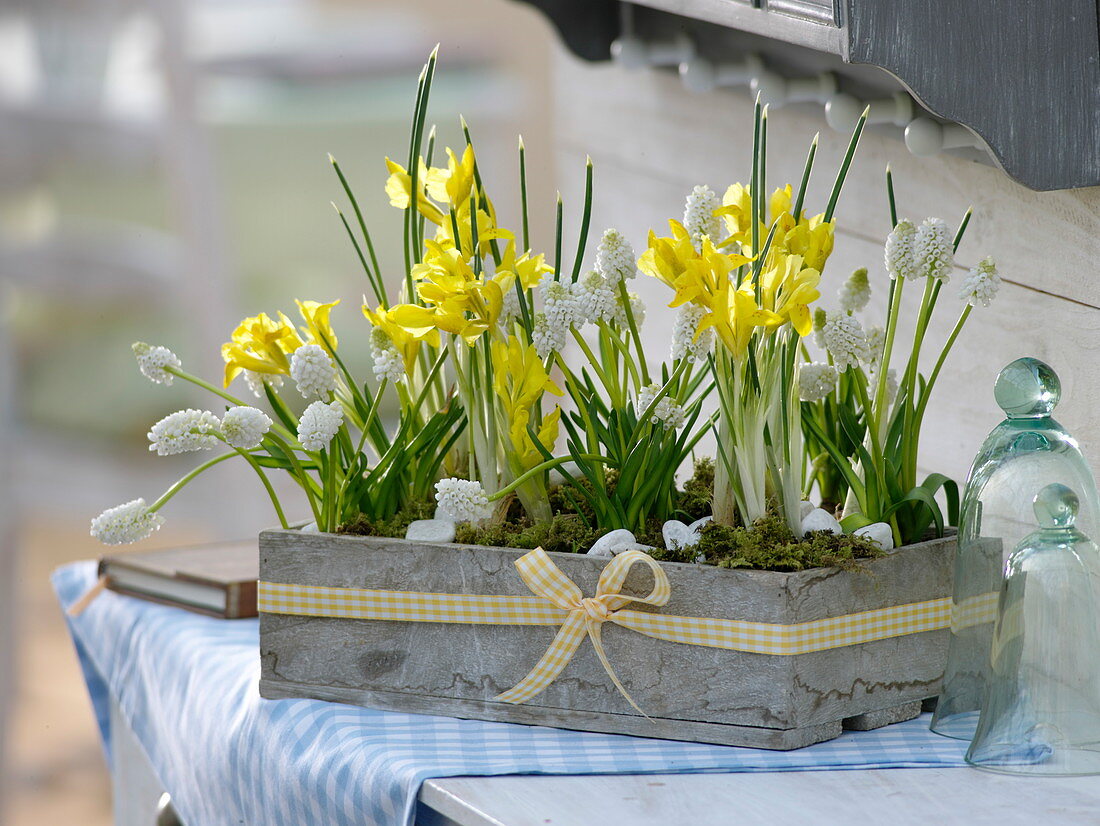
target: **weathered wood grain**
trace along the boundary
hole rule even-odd
[[[310,696],[394,709],[773,748],[793,748],[837,735],[843,719],[919,701],[937,693],[946,655],[946,631],[927,632],[808,654],[779,657],[668,643],[607,623],[602,631],[606,650],[624,685],[656,723],[637,715],[615,688],[588,643],[583,644],[562,675],[541,694],[521,707],[492,700],[522,679],[554,639],[556,628],[369,621],[261,614],[261,691],[264,696]],[[953,561],[953,539],[942,539],[907,548],[852,571],[821,569],[789,574],[663,563],[673,595],[663,613],[789,624],[949,596]],[[522,551],[459,545],[436,545],[398,540],[267,531],[260,538],[261,579],[272,582],[452,593],[530,594],[511,564]],[[556,564],[587,594],[593,594],[603,561],[581,555],[553,554]],[[624,593],[645,594],[651,586],[650,573],[634,568],[624,586]]]

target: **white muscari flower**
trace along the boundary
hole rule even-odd
[[[194,409],[188,409],[175,412],[163,418],[154,424],[147,435],[150,442],[149,450],[163,456],[211,449],[217,445],[220,432],[220,423],[216,415],[211,412]]]
[[[304,411],[298,424],[298,439],[305,450],[313,452],[320,451],[329,445],[343,423],[344,415],[339,402],[326,403],[322,401],[314,401]]]
[[[593,269],[581,277],[572,286],[572,291],[576,300],[579,314],[585,322],[594,323],[601,321],[608,322],[614,320],[618,299],[617,291],[612,288],[605,277]]]
[[[722,206],[719,196],[706,185],[695,186],[686,199],[683,221],[683,226],[688,233],[697,251],[701,249],[703,237],[707,237],[716,245],[724,238],[722,220],[713,213]]]
[[[699,333],[698,328],[699,322],[708,310],[696,304],[688,303],[678,308],[672,335],[671,357],[674,361],[684,357],[691,361],[702,361],[713,351],[715,340],[714,328],[708,328]]]
[[[568,282],[554,281],[554,273],[547,273],[540,283],[540,292],[543,303],[543,310],[552,327],[560,329],[563,341],[566,334],[571,327],[584,325],[584,317],[580,302]]]
[[[502,306],[500,317],[500,323],[503,329],[510,330],[512,322],[516,319],[520,317],[521,312],[520,308],[519,297],[514,287],[503,291]]]
[[[319,397],[323,398],[336,389],[336,373],[335,366],[331,358],[320,345],[307,344],[300,347],[292,354],[290,362],[290,374],[303,398]]]
[[[626,295],[629,302],[630,311],[636,327],[640,329],[644,324],[646,316],[646,308],[644,303],[638,294],[634,292],[631,292]],[[614,320],[621,328],[626,328],[629,323],[621,295],[615,305],[615,313]]]
[[[799,396],[802,401],[815,402],[824,398],[832,392],[836,385],[839,375],[835,367],[827,363],[815,363],[800,364],[799,373]]]
[[[874,325],[867,332],[867,363],[873,370],[879,362],[883,354],[885,343],[885,331],[883,327],[878,325]]]
[[[814,309],[813,318],[813,331],[814,341],[817,347],[823,350],[827,348],[826,347],[823,331],[828,319],[825,308],[818,307]]]
[[[229,409],[223,416],[221,424],[222,433],[226,441],[230,446],[244,450],[248,450],[258,447],[271,427],[273,421],[264,412],[256,408],[247,406],[237,406]]]
[[[652,411],[650,421],[654,424],[662,424],[666,427],[675,430],[681,428],[687,419],[683,406],[667,395],[656,402]],[[636,412],[640,417],[654,401],[661,389],[661,385],[651,384],[641,388],[638,394],[636,402]]]
[[[953,248],[951,236],[944,221],[937,218],[926,218],[917,230],[913,240],[913,253],[919,276],[927,276],[948,282],[953,265]]]
[[[986,257],[968,272],[961,285],[958,296],[972,306],[980,304],[988,308],[996,296],[1001,284],[1001,277],[997,271],[995,262],[992,257]]]
[[[152,346],[144,342],[137,342],[132,345],[141,373],[153,382],[167,386],[172,384],[174,376],[166,371],[167,366],[181,370],[182,364],[177,355],[167,348],[162,346]]]
[[[838,291],[838,300],[842,310],[849,313],[862,311],[870,301],[871,291],[867,268],[861,268],[854,271]]]
[[[533,317],[532,342],[540,359],[546,360],[552,353],[559,352],[564,345],[564,336],[559,337],[558,331],[552,330],[545,314],[538,311]]]
[[[619,283],[625,278],[634,278],[637,273],[636,260],[632,246],[621,233],[614,229],[608,229],[604,233],[597,251],[595,267],[598,272],[605,277],[612,288],[617,291]]]
[[[914,255],[913,245],[916,229],[911,221],[902,218],[890,233],[885,244],[885,268],[892,279],[913,279],[920,276]]]
[[[850,367],[858,367],[860,362],[867,362],[867,338],[859,321],[853,316],[842,315],[829,318],[823,329],[823,335],[827,351],[832,355],[837,370],[842,373]]]
[[[144,499],[139,498],[107,510],[91,520],[90,535],[102,543],[110,545],[129,544],[143,540],[159,529],[164,522],[163,517],[154,512],[150,512]]]
[[[481,523],[492,516],[493,508],[488,499],[480,482],[455,478],[451,477],[438,481],[435,486],[439,517],[457,522]]]
[[[391,339],[384,330],[376,327],[372,329],[370,341],[371,355],[373,362],[373,370],[376,380],[380,381],[387,379],[392,383],[396,383],[402,380],[405,376],[404,360]]]
[[[266,397],[265,389],[265,385],[277,390],[283,385],[283,377],[280,375],[260,373],[243,368],[242,373],[248,387],[255,397],[262,398]]]

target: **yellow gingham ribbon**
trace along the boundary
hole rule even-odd
[[[358,619],[473,624],[561,626],[544,656],[521,682],[495,699],[516,703],[531,699],[553,682],[573,656],[585,636],[589,637],[600,661],[618,689],[636,710],[640,710],[618,679],[603,648],[599,627],[608,620],[650,637],[673,642],[769,655],[790,656],[946,628],[962,628],[993,621],[996,613],[996,592],[972,598],[953,608],[950,597],[787,625],[716,618],[677,616],[622,608],[632,601],[658,607],[667,604],[671,591],[665,571],[646,553],[634,550],[617,555],[602,571],[594,597],[586,598],[541,548],[521,556],[514,564],[535,597],[406,592],[258,582],[258,610],[263,613]],[[645,563],[654,574],[654,589],[642,598],[618,593],[632,565]]]

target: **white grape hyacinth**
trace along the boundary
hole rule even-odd
[[[182,364],[177,355],[167,348],[162,346],[152,346],[144,342],[136,342],[131,346],[137,359],[140,371],[144,376],[155,383],[171,386],[174,376],[166,370],[167,366],[178,370],[182,368]]]
[[[154,451],[161,456],[173,455],[211,449],[218,444],[221,427],[217,417],[213,412],[194,409],[187,409],[175,412],[163,418],[154,424],[147,435],[150,442],[149,450]]]
[[[867,337],[860,322],[853,316],[842,315],[829,318],[822,330],[826,348],[831,355],[838,372],[843,372],[850,367],[858,367],[861,362],[868,362]]]
[[[606,278],[609,284],[614,290],[618,290],[619,283],[625,279],[634,278],[637,273],[636,260],[632,246],[620,232],[614,229],[608,229],[604,233],[597,250],[595,269]]]
[[[841,309],[849,314],[862,311],[869,303],[871,296],[871,290],[868,275],[868,269],[860,268],[853,272],[838,291],[838,299]]]
[[[683,406],[667,395],[656,402],[652,411],[650,421],[654,424],[661,424],[670,429],[677,430],[684,426],[686,415]],[[637,415],[641,416],[654,401],[661,389],[660,385],[651,384],[641,388],[638,394],[636,404]]]
[[[309,399],[314,397],[325,398],[336,388],[336,368],[331,358],[321,346],[314,344],[307,344],[300,347],[292,354],[290,362],[290,374],[303,398]]]
[[[605,277],[594,269],[579,278],[572,288],[579,314],[586,323],[609,322],[615,319],[618,300],[618,294],[610,285]]]
[[[949,281],[953,262],[953,248],[951,236],[944,220],[936,218],[926,218],[917,230],[913,240],[913,253],[919,275],[931,277],[945,282]]]
[[[674,361],[685,357],[691,362],[704,361],[713,350],[715,341],[714,328],[708,328],[702,331],[698,329],[699,323],[707,312],[706,308],[695,304],[687,303],[678,308],[672,334],[671,357]]]
[[[874,369],[883,356],[885,343],[885,331],[883,327],[879,325],[874,325],[868,329],[866,334],[867,340],[866,364],[872,369]]]
[[[370,341],[373,372],[377,381],[388,380],[392,383],[399,383],[405,376],[404,360],[391,339],[384,330],[376,327],[372,329]]]
[[[262,373],[246,369],[241,371],[247,385],[254,396],[258,398],[266,397],[265,386],[269,386],[273,389],[278,390],[283,385],[283,378],[281,375]]]
[[[912,222],[907,219],[901,219],[887,237],[884,253],[886,269],[891,278],[912,280],[920,276],[914,256],[913,244],[916,233],[916,229]]]
[[[646,317],[646,306],[638,294],[634,292],[628,292],[627,297],[629,302],[630,312],[633,318],[635,326],[640,329],[644,324]],[[626,328],[629,323],[621,295],[620,295],[615,305],[615,321],[621,328]]]
[[[801,365],[799,369],[799,396],[802,401],[814,402],[822,400],[831,393],[836,386],[839,374],[836,368],[831,364],[814,362]]]
[[[539,312],[534,314],[532,322],[532,342],[540,359],[545,360],[564,346],[564,336],[559,336],[557,331],[552,330],[545,313]]]
[[[693,188],[686,198],[683,225],[697,251],[701,250],[703,237],[709,238],[712,243],[716,245],[723,239],[723,227],[721,219],[713,213],[722,206],[717,194],[706,185],[700,185]]]
[[[440,480],[435,484],[436,492],[435,497],[438,504],[437,518],[449,519],[455,522],[466,522],[477,524],[487,520],[491,517],[493,509],[480,482],[451,477]]]
[[[248,406],[237,406],[229,409],[223,416],[221,424],[222,433],[226,443],[235,448],[250,450],[259,446],[271,427],[273,421],[264,412],[256,408]]]
[[[165,519],[157,513],[150,511],[144,499],[140,498],[106,510],[91,520],[90,535],[102,543],[109,545],[117,545],[134,543],[149,537],[163,525]]]
[[[984,307],[988,307],[996,297],[1001,284],[1001,277],[997,271],[995,262],[992,257],[986,257],[970,270],[960,286],[959,297],[972,306],[980,304]]]
[[[327,403],[320,401],[314,401],[304,411],[298,424],[298,439],[304,449],[312,453],[327,448],[343,423],[344,417],[342,407],[338,401]]]

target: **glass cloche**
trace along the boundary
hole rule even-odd
[[[1096,483],[1075,439],[1052,416],[1061,394],[1060,381],[1051,367],[1035,358],[1021,358],[1007,365],[996,378],[995,399],[1007,417],[988,435],[975,459],[966,484],[961,507],[955,568],[950,646],[943,688],[931,725],[933,731],[949,737],[972,739],[987,686],[990,649],[997,602],[1009,553],[1035,528],[1032,505],[1036,492],[1053,483],[1062,483],[1077,492],[1081,504],[1075,523],[1088,535],[1100,536]]]

